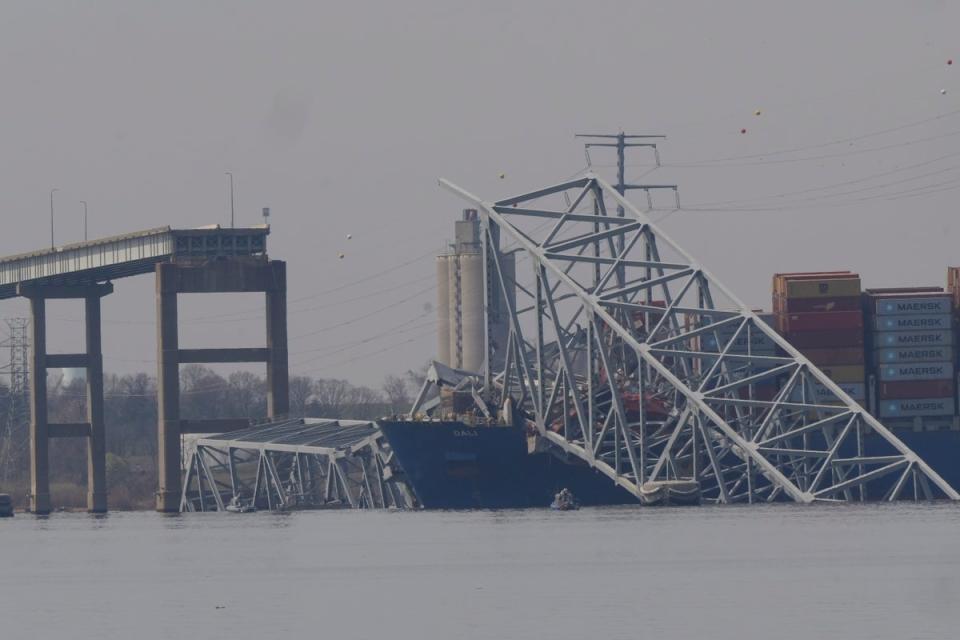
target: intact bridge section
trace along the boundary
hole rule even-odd
[[[154,273],[156,281],[158,348],[158,478],[157,511],[178,512],[182,493],[180,469],[182,433],[225,432],[249,426],[249,416],[204,421],[186,420],[180,417],[179,365],[186,363],[266,363],[268,388],[268,417],[275,420],[288,412],[288,359],[286,317],[286,263],[269,259],[265,248],[269,227],[264,225],[247,228],[224,229],[217,226],[179,231],[166,227],[47,249],[0,259],[0,300],[21,296],[31,300],[30,430],[30,511],[41,515],[51,512],[48,439],[73,436],[87,439],[88,480],[87,505],[90,512],[105,512],[108,507],[105,480],[105,440],[103,416],[103,371],[100,299],[113,292],[112,279]],[[177,299],[180,293],[261,292],[266,296],[266,348],[179,349]],[[52,423],[48,422],[46,376],[47,368],[84,367],[87,373],[87,421],[82,423]],[[85,313],[85,350],[81,353],[48,353],[46,347],[46,301],[52,299],[84,300]]]

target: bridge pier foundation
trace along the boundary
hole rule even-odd
[[[94,513],[107,512],[107,498],[105,468],[105,442],[100,298],[113,292],[112,283],[67,286],[27,284],[18,285],[17,294],[29,298],[31,309],[31,363],[29,372],[31,393],[30,451],[30,510],[37,514],[47,514],[52,510],[49,483],[49,439],[59,437],[85,437],[87,441],[87,510]],[[48,368],[86,368],[86,399],[87,421],[80,423],[49,423],[46,376]],[[46,303],[47,299],[83,299],[85,303],[85,349],[83,353],[48,354],[46,350]]]
[[[180,415],[179,364],[262,362],[266,364],[268,388],[267,393],[267,413],[271,419],[287,415],[289,408],[288,356],[286,322],[286,263],[259,257],[228,257],[213,260],[193,259],[156,264],[157,329],[158,333],[158,485],[156,509],[161,512],[179,512],[182,498],[181,435],[188,433],[218,433],[249,426],[249,417],[228,418],[209,420],[183,420]],[[226,292],[261,292],[265,294],[266,314],[266,348],[181,349],[179,345],[177,299],[180,293],[221,293]]]

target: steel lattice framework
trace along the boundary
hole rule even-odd
[[[482,212],[484,251],[488,266],[487,297],[516,286],[516,305],[511,305],[509,338],[502,370],[484,372],[488,400],[525,411],[543,439],[585,460],[639,498],[644,483],[696,478],[706,499],[722,503],[791,500],[801,502],[944,497],[957,500],[960,496],[930,467],[756,315],[710,273],[605,181],[590,173],[582,178],[496,202],[487,202],[444,180],[441,184],[477,206]],[[517,253],[517,282],[507,281],[500,263],[507,253]],[[761,333],[779,347],[775,355],[752,354],[752,346]],[[519,260],[526,255],[534,278],[525,285]]]
[[[292,419],[253,426],[243,431],[211,435],[197,439],[185,471],[180,511],[223,511],[226,505],[236,500],[264,509],[347,508],[414,508],[419,505],[395,463],[389,446],[376,424],[368,421],[309,419]]]

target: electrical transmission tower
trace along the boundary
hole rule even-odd
[[[21,454],[26,448],[28,440],[29,410],[29,385],[28,376],[29,348],[28,329],[29,321],[25,318],[11,318],[5,320],[8,336],[0,345],[9,348],[9,363],[0,368],[0,372],[8,377],[8,394],[2,436],[0,443],[0,480],[8,481]]]

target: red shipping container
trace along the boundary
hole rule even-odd
[[[879,387],[879,395],[881,399],[923,399],[951,397],[954,392],[953,380],[933,380],[929,381],[912,381],[880,382]]]
[[[861,311],[861,297],[854,296],[823,298],[788,298],[781,296],[774,296],[774,312],[779,313],[836,312],[843,311]]]
[[[863,365],[865,360],[864,351],[862,347],[852,347],[854,348],[803,349],[802,352],[811,362],[818,366],[857,365]]]
[[[864,342],[864,335],[862,329],[850,329],[846,330],[826,331],[803,331],[791,332],[784,334],[785,339],[799,350],[824,348],[843,347],[849,348],[862,346]]]
[[[782,333],[792,333],[796,331],[828,331],[862,329],[863,325],[863,312],[857,311],[822,312],[796,313],[786,314],[778,316],[778,323]]]

